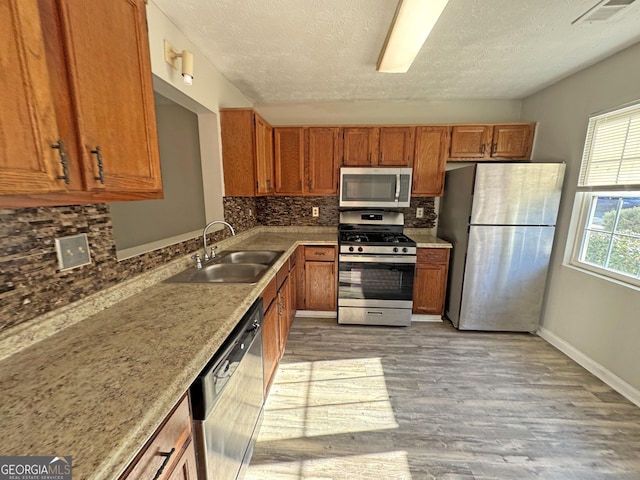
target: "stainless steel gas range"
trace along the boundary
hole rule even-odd
[[[403,233],[404,217],[402,213],[382,210],[350,210],[340,212],[339,239],[339,247],[338,324],[352,324],[406,326],[410,325],[411,319],[414,274],[416,259],[416,243]]]

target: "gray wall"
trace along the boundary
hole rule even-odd
[[[640,383],[640,291],[573,268],[564,263],[565,253],[573,238],[571,220],[578,174],[588,121],[590,114],[640,99],[640,43],[523,100],[522,119],[539,122],[534,153],[534,161],[567,161],[567,170],[553,256],[542,319],[542,334],[548,333],[570,350],[597,364],[607,370],[629,385],[639,393]]]
[[[182,107],[156,94],[156,114],[162,174],[164,198],[160,200],[154,200],[114,203],[110,205],[116,247],[119,251],[200,230],[206,222],[204,202],[197,115]]]

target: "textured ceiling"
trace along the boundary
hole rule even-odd
[[[397,6],[397,0],[152,0],[234,85],[256,104],[293,103],[321,101],[380,100],[516,99],[520,99],[639,41],[640,37],[640,0],[605,22],[570,24],[599,0],[451,0],[408,73],[402,74],[385,74],[376,72],[376,63]]]

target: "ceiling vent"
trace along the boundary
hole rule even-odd
[[[601,0],[599,2],[573,21],[572,24],[589,22],[587,23],[607,21],[608,20],[626,7],[633,3],[636,0]]]

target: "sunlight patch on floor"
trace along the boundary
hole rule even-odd
[[[338,456],[327,458],[251,465],[244,480],[341,480],[370,479],[401,480],[411,480],[412,478],[409,467],[407,451],[392,451],[365,455]]]
[[[389,398],[380,357],[330,361],[303,362],[281,365],[269,394],[262,426],[257,442],[262,442],[328,435],[398,428]]]

